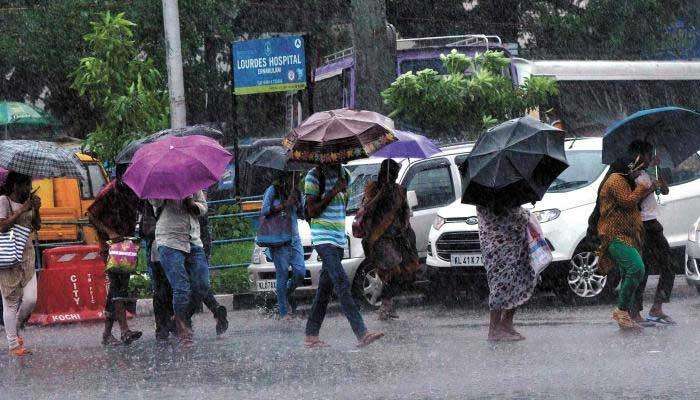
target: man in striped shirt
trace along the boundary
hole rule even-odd
[[[313,244],[322,261],[322,269],[316,294],[306,327],[305,345],[310,348],[327,347],[326,343],[319,339],[319,334],[331,296],[334,289],[341,304],[341,308],[358,340],[358,346],[363,347],[382,337],[384,333],[368,331],[357,306],[351,296],[350,283],[341,263],[345,247],[348,246],[345,230],[346,209],[348,196],[346,190],[350,177],[346,170],[338,165],[322,165],[309,171],[305,179],[306,208],[310,223]]]

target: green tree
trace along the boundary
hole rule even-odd
[[[448,75],[440,75],[436,70],[426,69],[415,73],[409,72],[399,76],[391,86],[382,93],[386,103],[392,109],[390,116],[409,125],[417,127],[434,137],[464,137],[473,138],[484,129],[508,119],[518,117],[539,106],[547,103],[548,98],[557,94],[556,82],[550,78],[534,77],[527,79],[522,86],[514,86],[511,80],[501,73],[510,63],[510,59],[504,56],[502,52],[487,51],[472,58],[453,49],[451,53],[440,56]]]
[[[136,25],[125,18],[123,13],[115,14],[106,11],[97,22],[91,22],[92,32],[83,36],[91,55],[81,59],[78,67],[71,75],[73,79],[73,88],[77,90],[80,96],[87,96],[97,117],[96,127],[88,136],[86,143],[87,147],[105,161],[112,161],[125,144],[144,135],[167,127],[169,114],[168,97],[163,76],[154,66],[152,60],[139,51],[134,41],[132,28]]]

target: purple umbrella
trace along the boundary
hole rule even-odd
[[[440,152],[441,151],[431,140],[424,136],[406,131],[394,131],[397,141],[392,142],[373,154],[372,157],[385,158],[427,158]]]
[[[127,170],[124,176],[124,181],[140,198],[149,199],[162,199],[181,200],[217,182],[224,173],[232,157],[216,140],[198,135],[182,137],[170,137],[143,146],[134,155],[131,166]]]

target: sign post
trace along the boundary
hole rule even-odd
[[[305,36],[299,35],[290,35],[234,42],[231,45],[231,84],[233,123],[235,163],[234,185],[236,189],[236,194],[239,195],[239,163],[243,160],[239,160],[236,96],[263,93],[296,91],[306,89],[309,84],[309,77],[307,70],[305,47]]]

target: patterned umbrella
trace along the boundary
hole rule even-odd
[[[166,137],[177,137],[197,135],[209,137],[218,141],[222,140],[224,136],[222,132],[216,129],[203,125],[194,125],[181,128],[173,128],[160,131],[141,139],[135,140],[124,147],[116,157],[116,164],[130,164],[136,151],[146,144],[155,142]]]
[[[287,135],[283,141],[283,146],[291,152],[291,160],[322,164],[344,163],[355,159],[366,158],[386,145],[396,140],[393,130],[393,121],[389,118],[375,112],[345,109],[340,109],[314,113],[299,126]]]
[[[0,167],[34,177],[40,177],[45,178],[58,177],[83,178],[84,174],[83,168],[79,161],[74,155],[50,142],[23,140],[2,140],[0,143]]]

